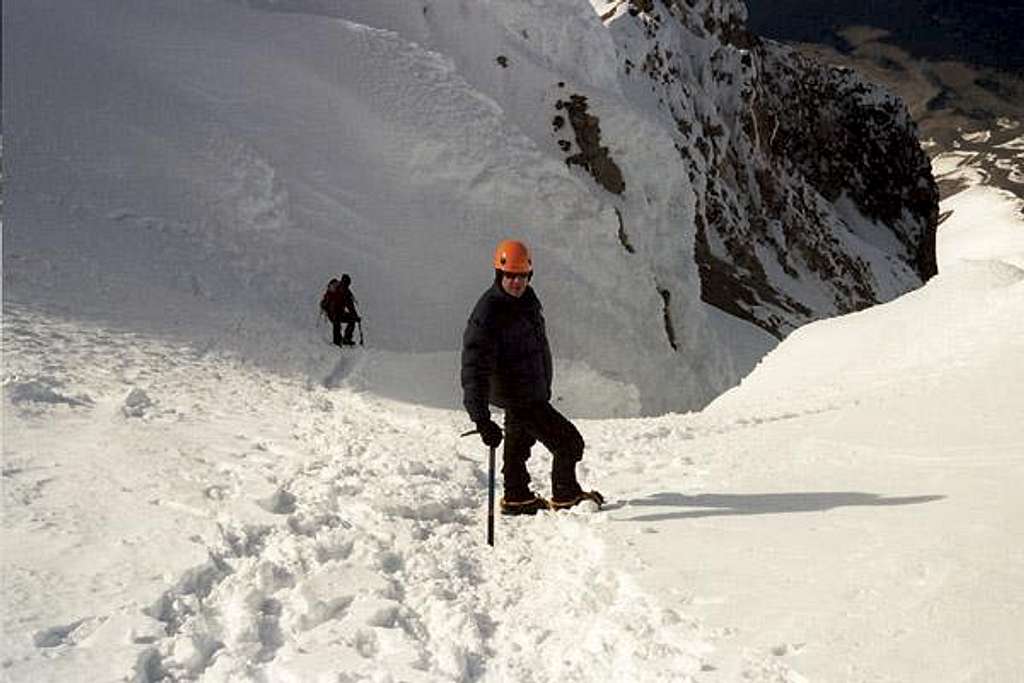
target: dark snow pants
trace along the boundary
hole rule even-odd
[[[357,315],[343,314],[331,320],[332,326],[332,343],[340,346],[344,344],[349,345],[353,344],[353,334],[356,323],[359,319]],[[343,336],[342,334],[341,327],[342,323],[346,324]]]
[[[532,446],[538,441],[553,454],[553,462],[551,474],[552,497],[557,500],[565,500],[579,493],[580,489],[575,472],[576,463],[581,460],[585,445],[582,436],[574,425],[547,402],[539,402],[522,407],[510,408],[505,411],[505,435],[503,461],[504,490],[506,499],[511,500],[523,499],[529,495],[531,478],[526,466]]]

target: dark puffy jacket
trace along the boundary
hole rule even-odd
[[[332,322],[337,320],[346,321],[350,318],[354,320],[359,318],[355,308],[355,300],[349,288],[339,285],[333,289],[329,288],[324,294],[321,300],[320,306],[327,316]]]
[[[474,422],[490,418],[489,403],[505,408],[541,401],[545,402],[551,399],[552,362],[541,305],[532,288],[528,288],[520,298],[508,295],[497,282],[481,296],[469,318],[463,339],[461,382],[464,392],[464,406]]]

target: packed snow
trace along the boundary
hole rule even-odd
[[[7,680],[438,680],[901,680],[1011,680],[1024,664],[1017,639],[1024,565],[1019,538],[1022,523],[1024,334],[1023,222],[992,221],[986,205],[952,199],[943,207],[954,212],[940,231],[941,273],[925,287],[885,306],[804,327],[768,356],[745,382],[701,412],[644,419],[578,420],[588,445],[580,480],[605,492],[610,502],[601,513],[545,513],[530,519],[498,519],[496,548],[484,545],[485,456],[479,441],[457,437],[468,425],[459,410],[431,407],[429,397],[388,398],[382,365],[400,363],[410,373],[454,372],[454,358],[387,354],[367,348],[343,351],[320,379],[273,373],[225,354],[9,305],[4,310],[4,674]],[[590,375],[562,366],[556,388],[576,387],[564,402],[586,401]],[[539,448],[531,464],[543,491],[549,456]],[[955,244],[973,257],[958,259]]]
[[[498,519],[494,548],[485,545],[486,454],[459,407],[457,330],[439,323],[464,317],[489,278],[487,255],[506,225],[533,220],[525,236],[544,244],[542,225],[602,219],[568,177],[516,135],[488,137],[495,103],[462,80],[469,71],[408,41],[417,25],[367,28],[383,19],[410,18],[395,2],[366,3],[367,22],[251,11],[237,4],[153,2],[142,13],[130,1],[98,6],[41,1],[4,9],[6,44],[29,63],[5,77],[5,86],[34,105],[4,111],[9,165],[3,256],[3,632],[0,676],[6,681],[787,681],[1011,681],[1024,669],[1018,626],[1024,616],[1024,426],[1024,204],[1009,194],[978,184],[944,201],[938,237],[939,276],[887,305],[806,326],[775,347],[747,325],[710,310],[695,313],[713,332],[688,331],[690,342],[730,337],[730,357],[694,345],[692,354],[722,376],[762,360],[744,380],[701,411],[637,418],[651,402],[628,377],[609,376],[557,322],[569,308],[550,306],[556,405],[574,418],[588,444],[579,479],[606,494],[606,508]],[[423,163],[414,178],[360,178],[360,164],[345,165],[346,183],[367,193],[338,200],[338,156],[430,157],[462,129],[470,160],[474,144],[504,145],[532,176],[479,176],[462,215],[446,199],[466,186]],[[337,128],[337,112],[385,91],[386,64],[405,58],[427,86],[377,110],[394,112],[377,138],[310,135]],[[366,347],[336,350],[314,312],[319,289],[338,270],[350,270],[366,321]],[[600,25],[581,12],[564,11],[534,34],[579,64],[577,78],[602,86]],[[544,302],[569,284],[560,263],[589,248],[553,237],[538,251],[535,287]],[[373,259],[404,238],[411,249],[400,271]],[[538,446],[530,463],[538,490],[546,493],[550,456]],[[240,81],[265,76],[267,107],[255,110]],[[591,273],[629,289],[633,273],[599,262]],[[48,52],[23,45],[42,22],[53,31]],[[206,72],[217,88],[203,93],[177,69]],[[590,326],[639,323],[602,317],[600,302],[589,302]],[[412,292],[423,310],[406,319],[393,302]],[[444,217],[452,232],[426,239],[415,231]],[[499,190],[509,195],[499,212],[482,199]],[[294,53],[279,62],[264,53],[270,43]],[[507,2],[507,23],[534,14]],[[566,40],[559,27],[576,27],[592,39]],[[476,116],[418,129],[431,117]],[[552,193],[538,199],[527,189],[543,181]],[[376,181],[409,194],[371,193]],[[176,61],[144,61],[158,49]],[[493,232],[464,232],[491,219]],[[369,172],[403,167],[368,163]]]

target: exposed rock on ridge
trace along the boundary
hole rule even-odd
[[[725,0],[632,1],[603,14],[623,54],[623,74],[657,98],[659,110],[673,118],[677,149],[688,173],[696,199],[694,246],[703,301],[756,324],[779,338],[812,319],[854,311],[890,299],[917,286],[936,272],[934,249],[938,194],[927,157],[919,145],[916,128],[902,101],[850,71],[819,64],[783,46],[754,36],[743,27],[747,11],[741,2]]]
[[[567,101],[559,100],[556,104],[556,109],[567,111],[569,122],[575,134],[575,140],[580,151],[568,157],[565,162],[570,166],[578,165],[587,171],[600,185],[613,194],[621,194],[625,188],[621,170],[609,154],[608,148],[601,145],[601,135],[598,118],[588,113],[587,97],[574,93]]]

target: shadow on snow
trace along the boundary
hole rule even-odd
[[[628,507],[657,507],[700,508],[695,509],[625,518],[620,521],[641,521],[646,522],[733,515],[752,515],[827,511],[842,507],[873,506],[891,506],[921,504],[943,500],[947,496],[935,495],[893,497],[857,492],[819,492],[752,494],[712,494],[686,495],[670,492],[661,492],[644,498],[628,500]]]

